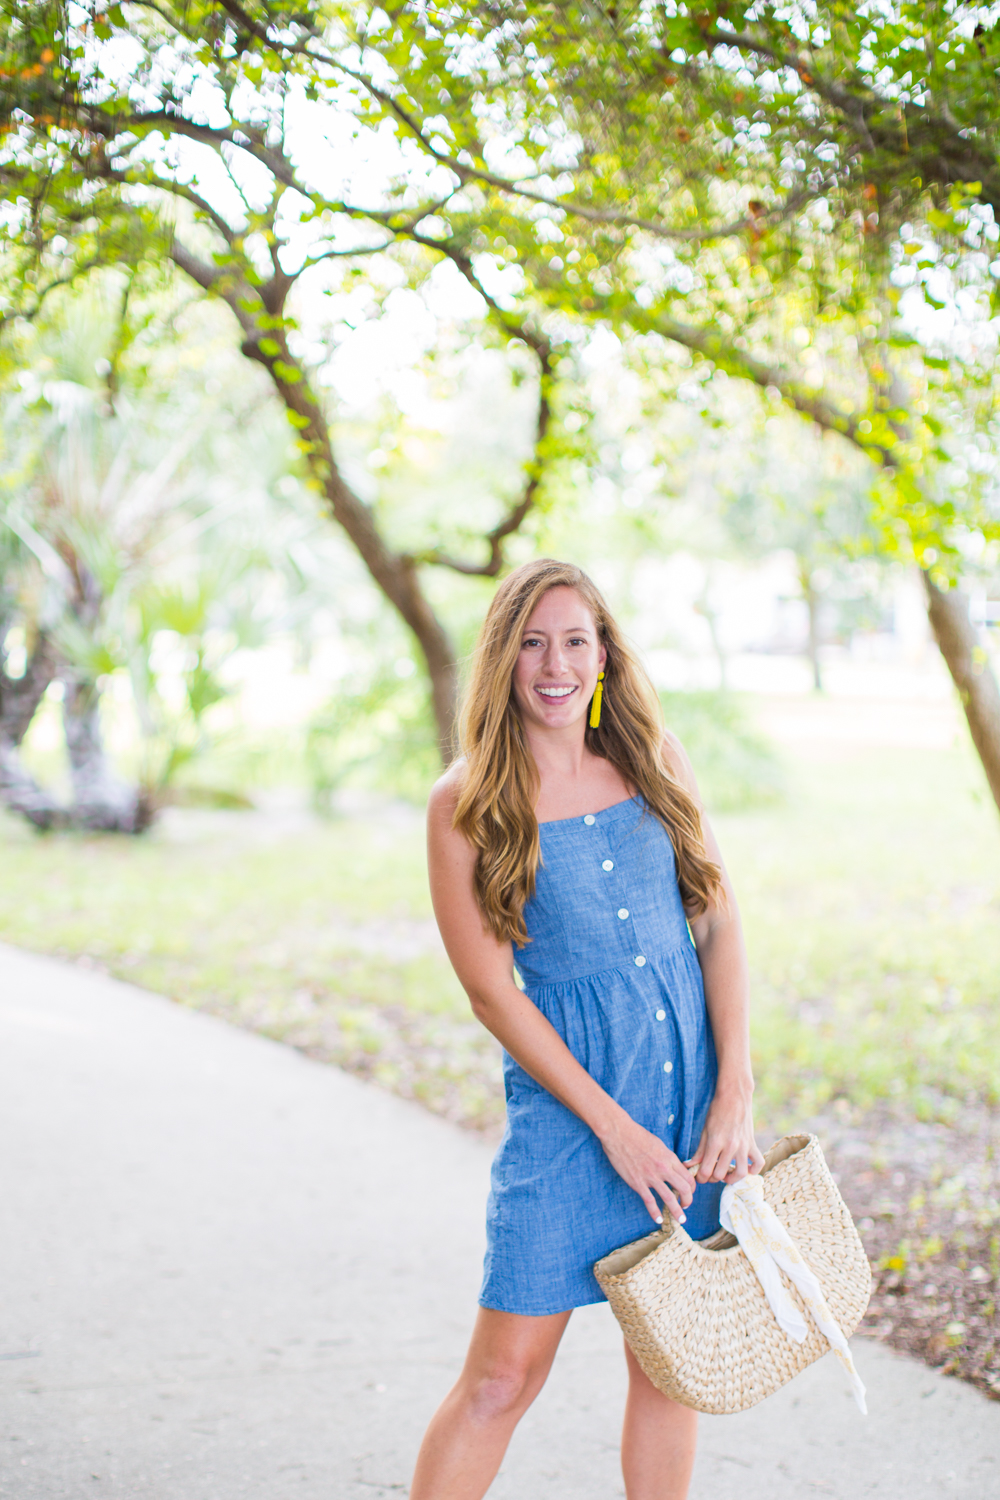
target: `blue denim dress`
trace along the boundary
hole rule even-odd
[[[672,844],[662,825],[636,797],[597,814],[540,824],[542,858],[534,896],[524,910],[530,942],[515,955],[527,995],[555,1028],[579,1062],[632,1117],[656,1135],[684,1161],[696,1150],[715,1086],[717,1065],[699,963],[681,903]],[[546,1315],[605,1300],[591,1268],[600,1257],[656,1228],[640,1198],[614,1171],[593,1131],[504,1054],[507,1126],[492,1168],[482,1306],[518,1314]],[[694,1239],[717,1231],[721,1183],[698,1186],[684,1226]]]

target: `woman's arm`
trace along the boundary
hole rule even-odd
[[[656,1198],[682,1223],[693,1193],[694,1176],[658,1138],[634,1121],[579,1064],[553,1027],[514,982],[511,944],[499,942],[486,928],[474,892],[475,851],[463,835],[452,826],[462,767],[456,766],[433,789],[428,807],[428,857],[431,893],[438,925],[449,957],[477,1017],[527,1073],[594,1130],[615,1170],[639,1195],[656,1223],[663,1222]]]
[[[690,922],[702,972],[708,1013],[715,1043],[719,1068],[716,1090],[699,1146],[690,1163],[700,1182],[719,1181],[732,1182],[760,1169],[764,1160],[755,1142],[752,1120],[752,1097],[754,1088],[749,1045],[749,978],[746,951],[736,899],[716,840],[704,812],[690,761],[677,738],[668,734],[666,751],[672,769],[701,807],[706,854],[721,868],[727,904],[715,902]]]

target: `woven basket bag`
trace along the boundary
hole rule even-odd
[[[752,1266],[734,1237],[722,1229],[705,1241],[694,1242],[674,1220],[667,1218],[662,1229],[613,1252],[595,1264],[594,1272],[644,1373],[660,1391],[682,1404],[713,1415],[748,1410],[781,1387],[831,1348],[804,1308],[796,1289],[784,1278],[792,1299],[804,1314],[810,1331],[802,1344],[794,1343],[780,1328]],[[831,1312],[848,1338],[867,1310],[872,1278],[863,1246],[814,1135],[790,1135],[779,1140],[765,1156],[764,1195],[818,1279]]]

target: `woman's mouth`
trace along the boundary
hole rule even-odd
[[[542,696],[550,700],[558,700],[563,699],[569,696],[577,690],[576,685],[556,685],[554,686],[539,686],[535,688],[535,691]]]

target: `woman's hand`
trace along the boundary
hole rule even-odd
[[[603,1148],[616,1172],[641,1198],[655,1223],[662,1224],[662,1214],[656,1199],[661,1199],[669,1213],[681,1224],[686,1220],[683,1209],[690,1205],[695,1187],[695,1176],[662,1141],[621,1110],[610,1128],[600,1136]]]
[[[696,1177],[698,1183],[719,1182],[732,1183],[761,1170],[764,1158],[755,1141],[752,1119],[752,1086],[719,1086],[715,1093],[697,1151],[687,1164]]]

